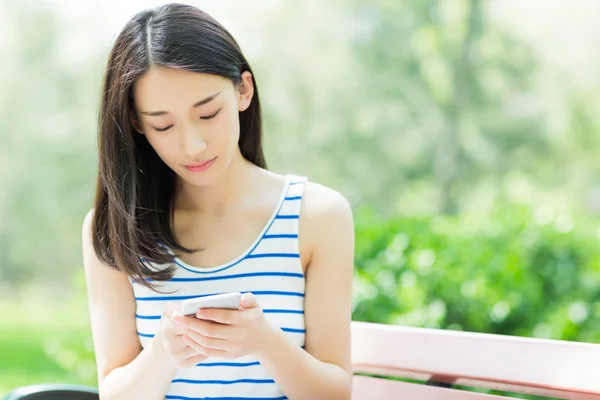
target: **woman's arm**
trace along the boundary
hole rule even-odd
[[[91,212],[86,216],[83,226],[83,253],[94,347],[97,367],[99,391],[101,400],[120,399],[142,400],[163,399],[171,380],[175,373],[176,368],[165,350],[159,333],[152,339],[151,344],[142,351],[137,335],[135,323],[135,300],[131,286],[127,276],[110,268],[98,259],[93,248],[91,238]]]
[[[300,221],[300,240],[307,241],[312,250],[306,274],[305,309],[306,336],[305,351],[289,341],[281,331],[273,329],[269,337],[264,339],[265,346],[259,355],[259,361],[267,369],[290,400],[317,399],[351,399],[352,376],[350,352],[350,330],[352,306],[352,283],[354,259],[354,228],[351,208],[346,200],[339,193],[318,184],[308,183],[305,189]]]
[[[104,377],[99,386],[100,400],[106,400],[113,399],[150,400],[154,399],[163,400],[166,392],[176,370],[171,363],[161,344],[160,332],[152,340],[151,345],[140,352],[137,357],[127,364],[123,366],[113,369]]]

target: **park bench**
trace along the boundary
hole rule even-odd
[[[455,385],[487,389],[495,389],[518,393],[577,400],[600,399],[600,345],[556,340],[537,339],[502,335],[353,322],[352,329],[352,359],[354,374],[353,399],[425,399],[429,400],[446,399],[452,400],[503,399],[508,397],[490,395],[451,388]],[[393,377],[409,380],[403,381],[388,379]]]

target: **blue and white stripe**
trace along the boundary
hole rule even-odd
[[[137,304],[136,323],[140,343],[145,347],[159,329],[160,320],[165,304],[170,301],[178,302],[188,298],[236,291],[254,293],[268,322],[285,332],[291,342],[303,347],[305,343],[304,299],[305,279],[300,260],[298,238],[299,215],[306,178],[288,174],[277,206],[260,234],[244,253],[228,263],[209,268],[198,268],[187,264],[179,259],[175,259],[176,273],[170,281],[160,283],[157,288],[165,294],[157,293],[137,283],[132,283]],[[233,360],[210,358],[193,368],[178,370],[168,389],[166,399],[255,399],[282,399],[286,398],[266,370],[252,357],[248,356]]]

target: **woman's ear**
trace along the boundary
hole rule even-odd
[[[251,102],[253,96],[254,90],[252,75],[249,71],[244,71],[241,76],[241,83],[237,86],[238,94],[238,110],[241,112],[246,110],[249,106]]]
[[[140,123],[134,111],[130,111],[130,120],[134,128],[138,133],[143,134],[144,134]]]

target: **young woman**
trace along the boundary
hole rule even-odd
[[[350,335],[354,234],[350,204],[337,192],[296,175],[281,175],[267,171],[261,143],[261,111],[256,81],[250,67],[232,36],[207,14],[189,5],[170,4],[137,13],[122,29],[110,53],[104,79],[99,119],[99,170],[94,205],[83,224],[83,251],[101,399],[349,399],[351,390]],[[205,309],[192,316],[180,315],[178,305],[184,299],[226,292],[243,292],[239,310]]]

